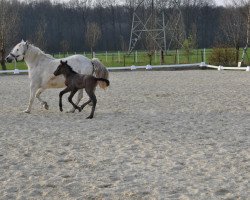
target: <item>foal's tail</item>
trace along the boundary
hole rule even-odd
[[[105,66],[98,60],[100,59],[95,58],[94,57],[91,61],[94,68],[94,72],[96,77],[98,78],[102,78],[108,80],[109,78],[109,73]],[[106,84],[104,82],[108,83],[107,82],[103,80],[103,81],[98,82],[99,86],[103,89],[107,89],[105,88],[108,87],[108,84]]]
[[[101,81],[106,83],[106,87],[108,87],[110,84],[109,80],[102,78],[95,78],[96,81]],[[99,84],[100,86],[100,83]]]

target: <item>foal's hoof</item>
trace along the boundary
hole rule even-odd
[[[93,117],[94,116],[90,116],[85,119],[92,119]]]
[[[63,112],[63,110],[64,109],[60,108],[60,111]]]

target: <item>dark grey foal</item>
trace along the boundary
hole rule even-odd
[[[91,75],[85,75],[79,74],[72,69],[67,63],[67,61],[63,62],[64,61],[60,61],[60,64],[54,73],[55,77],[62,74],[65,78],[65,85],[67,86],[64,90],[60,92],[59,97],[59,105],[60,111],[63,111],[62,106],[62,95],[68,92],[71,92],[69,98],[68,96],[68,101],[72,104],[74,108],[79,110],[79,112],[88,104],[92,101],[92,103],[93,103],[91,112],[87,119],[91,119],[93,118],[96,105],[97,101],[95,94],[95,89],[98,83],[98,81],[102,81],[106,83],[108,87],[109,85],[109,80],[101,78],[97,78]],[[73,97],[78,90],[84,88],[90,99],[86,102],[80,107],[77,106],[72,100]]]

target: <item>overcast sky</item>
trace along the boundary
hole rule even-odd
[[[218,5],[224,5],[224,0],[215,0],[215,1],[217,4]]]

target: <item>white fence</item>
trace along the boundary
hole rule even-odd
[[[208,68],[216,69],[220,71],[225,70],[233,70],[246,71],[250,71],[250,66],[244,67],[226,67],[219,65],[221,66],[207,65],[205,66]]]
[[[250,71],[250,66],[244,67],[231,67],[217,66],[205,64],[204,62],[200,62],[202,63],[184,64],[165,65],[153,65],[139,66],[131,65],[133,66],[121,67],[108,67],[107,69],[110,71],[132,70],[142,69],[149,70],[156,69],[175,70],[195,69],[204,68],[212,69],[216,69],[220,71],[223,70],[233,70]],[[28,70],[23,70],[15,69],[13,70],[0,70],[0,74],[9,74],[7,73],[13,74],[28,73]]]

